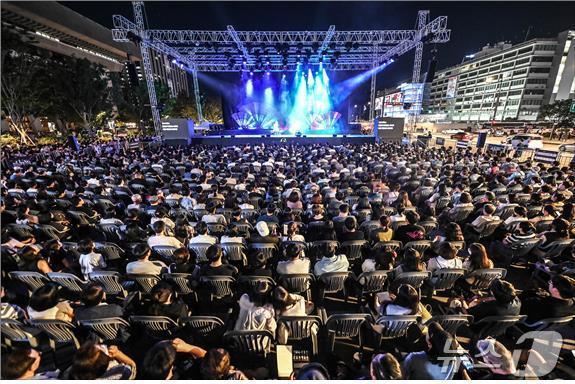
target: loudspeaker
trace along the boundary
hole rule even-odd
[[[477,144],[477,148],[483,148],[485,145],[487,137],[487,132],[480,132],[478,135]]]
[[[68,137],[68,143],[69,147],[77,152],[81,151],[80,150],[80,146],[77,140],[77,137],[73,135],[69,136]]]
[[[429,62],[426,76],[425,83],[432,83],[434,79],[435,75],[436,65],[436,60],[434,56]]]

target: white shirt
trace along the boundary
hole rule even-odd
[[[212,244],[212,245],[217,243],[217,239],[215,237],[208,235],[197,235],[189,240],[190,245],[191,244]]]
[[[159,275],[165,267],[167,270],[167,266],[163,262],[159,261],[137,260],[138,261],[131,262],[127,264],[126,269],[126,274],[144,274]]]
[[[106,263],[102,255],[94,252],[86,254],[82,254],[79,259],[79,263],[81,268],[82,273],[85,279],[88,279],[88,274],[93,272],[96,269],[102,269],[106,268]]]
[[[347,258],[343,253],[339,255],[335,255],[332,257],[324,257],[317,262],[314,267],[314,273],[316,276],[320,276],[324,273],[337,272],[344,272],[348,271],[349,265]]]
[[[181,242],[176,238],[171,236],[159,235],[154,235],[149,238],[147,243],[150,248],[152,248],[155,246],[170,246],[174,247],[179,248],[183,246]]]

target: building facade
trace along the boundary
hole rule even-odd
[[[121,72],[123,79],[130,79],[129,66],[134,65],[137,73],[132,77],[132,84],[136,79],[143,81],[144,72],[141,63],[141,54],[138,46],[131,42],[127,43],[113,41],[111,30],[54,1],[31,1],[21,2],[1,1],[1,18],[3,26],[15,30],[20,34],[28,36],[30,43],[44,49],[64,55],[79,58],[84,58],[94,63],[102,65],[108,72]],[[168,86],[173,97],[181,93],[189,95],[188,79],[187,72],[168,60],[165,55],[152,52],[154,77],[160,82]]]
[[[534,39],[515,45],[500,43],[494,46],[486,46],[469,60],[463,61],[460,65],[437,71],[434,79],[424,94],[423,113],[443,116],[445,120],[459,122],[475,122],[515,120],[522,121],[536,121],[542,105],[550,104],[558,100],[571,99],[575,98],[575,30],[561,32],[556,38]]]

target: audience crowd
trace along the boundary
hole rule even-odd
[[[217,147],[198,146],[131,149],[121,145],[91,145],[79,152],[63,147],[49,146],[3,151],[1,182],[2,261],[2,379],[278,379],[455,379],[574,378],[575,319],[575,167],[531,162],[479,150],[419,147],[389,143],[354,145],[286,145]],[[533,329],[562,337],[563,347],[552,357],[520,337]]]

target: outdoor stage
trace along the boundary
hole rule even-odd
[[[197,136],[191,137],[191,145],[216,145],[227,146],[251,144],[302,144],[306,145],[319,143],[332,145],[355,144],[374,143],[376,138],[372,135],[348,134],[350,135],[306,135],[302,136],[282,135],[251,135],[247,134],[241,135],[231,135],[224,134],[218,135]],[[180,145],[186,143],[179,143]]]

